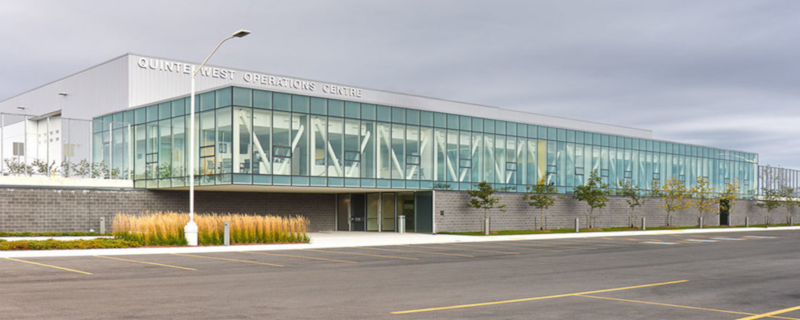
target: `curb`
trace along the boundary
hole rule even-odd
[[[481,236],[412,234],[383,234],[367,235],[363,233],[348,235],[343,232],[339,238],[327,236],[331,233],[322,233],[315,241],[313,234],[311,243],[303,244],[238,245],[230,246],[188,247],[127,248],[123,249],[96,249],[24,251],[0,251],[0,258],[62,257],[133,255],[187,253],[216,253],[254,251],[266,251],[312,249],[399,245],[476,242],[567,239],[574,238],[621,237],[686,234],[748,232],[759,232],[800,230],[800,226],[786,227],[713,229],[686,229],[639,231],[626,231],[544,234],[495,236]],[[10,241],[22,239],[5,237]],[[27,237],[48,239],[53,237]],[[89,237],[74,237],[78,238],[91,238]]]

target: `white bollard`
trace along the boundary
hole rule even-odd
[[[198,227],[196,223],[192,221],[190,221],[184,228],[185,237],[189,246],[197,246],[198,244]]]
[[[223,239],[225,247],[226,246],[230,246],[230,241],[231,243],[230,236],[230,223],[229,221],[225,221],[224,224],[224,239]]]

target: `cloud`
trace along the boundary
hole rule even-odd
[[[179,1],[145,1],[129,2],[89,1],[7,1],[0,12],[0,38],[5,39],[0,51],[0,100],[128,52],[132,52],[200,62],[221,37],[241,28],[253,31],[249,37],[228,44],[214,56],[213,64],[321,80],[599,122],[650,129],[660,139],[756,152],[772,163],[800,169],[800,152],[796,138],[800,131],[793,123],[800,122],[800,64],[795,62],[800,53],[800,1],[779,1],[728,0],[723,2],[610,0],[538,1]]]

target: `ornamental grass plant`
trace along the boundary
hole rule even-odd
[[[224,241],[224,222],[230,221],[231,244],[303,243],[310,241],[306,233],[309,222],[307,218],[300,216],[289,217],[231,214],[208,214],[206,215],[195,215],[195,221],[198,226],[198,241],[200,245],[222,245]],[[175,246],[187,244],[184,234],[184,226],[189,222],[189,214],[167,212],[165,213],[148,213],[141,215],[131,215],[119,214],[114,218],[113,227],[115,238],[133,241],[150,246]]]

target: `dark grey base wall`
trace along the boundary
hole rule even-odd
[[[188,212],[188,192],[176,191],[127,190],[122,191],[32,188],[1,188],[0,193],[0,231],[15,232],[31,231],[36,232],[65,232],[99,230],[100,218],[105,217],[107,230],[111,232],[111,222],[116,213],[126,213],[133,214],[162,211]],[[326,231],[335,229],[335,194],[285,194],[263,193],[211,192],[197,192],[195,205],[196,213],[230,213],[288,215],[302,215],[310,219],[310,231]]]
[[[466,206],[471,198],[466,192],[450,191],[435,191],[435,232],[482,232],[483,211]],[[490,212],[492,230],[532,230],[540,228],[539,211],[527,204],[519,193],[498,193],[501,203],[506,205],[505,212],[495,209]],[[589,214],[587,204],[568,197],[559,200],[545,212],[547,229],[574,228],[575,218],[579,218],[580,228],[586,228]],[[605,208],[594,210],[594,226],[599,227],[620,227],[629,225],[630,210],[624,198],[611,196]],[[664,202],[659,198],[648,198],[644,205],[636,208],[636,226],[641,228],[641,217],[645,217],[647,227],[666,226],[666,213],[659,206]],[[755,206],[755,201],[738,200],[734,205],[730,224],[745,225],[745,216],[750,216],[750,224],[764,224],[766,211]],[[698,224],[698,214],[694,208],[672,213],[672,226],[690,226]],[[787,215],[783,207],[770,212],[771,223],[786,223]],[[704,217],[704,225],[719,225],[719,215],[706,213]],[[793,212],[795,224],[800,223],[796,207]]]

